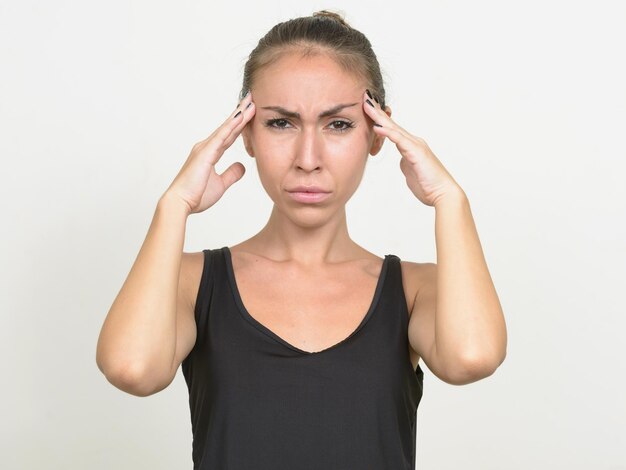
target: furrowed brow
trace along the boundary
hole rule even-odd
[[[262,109],[273,110],[287,117],[295,118],[300,120],[300,114],[296,112],[288,110],[280,106],[266,106],[260,108]],[[337,113],[345,108],[357,105],[359,103],[349,103],[345,104],[340,104],[329,109],[321,112],[318,117],[323,118]]]

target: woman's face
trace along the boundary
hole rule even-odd
[[[363,111],[363,97],[366,86],[363,80],[342,70],[333,60],[323,55],[305,58],[290,53],[259,72],[252,88],[252,99],[255,104],[255,114],[245,127],[242,133],[247,152],[255,158],[262,185],[279,209],[288,212],[315,211],[334,212],[344,206],[360,184],[369,154],[377,154],[384,140],[372,131],[373,121]],[[303,203],[290,196],[289,191],[299,185],[320,187],[329,193],[321,202]],[[332,111],[340,105],[347,106]]]

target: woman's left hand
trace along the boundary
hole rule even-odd
[[[363,107],[367,115],[376,123],[383,127],[372,126],[378,136],[384,136],[394,142],[401,154],[400,167],[406,178],[407,185],[416,197],[423,203],[429,206],[434,206],[441,200],[451,195],[457,197],[459,193],[463,193],[462,189],[448,172],[423,139],[411,134],[394,122],[386,112],[381,108],[379,103],[365,92]]]

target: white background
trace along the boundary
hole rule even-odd
[[[105,316],[126,277],[147,232],[157,200],[175,176],[194,143],[209,135],[236,106],[246,57],[273,24],[326,8],[345,14],[345,20],[368,36],[383,68],[388,102],[396,122],[425,140],[468,195],[484,252],[506,316],[509,338],[507,359],[492,377],[459,387],[440,381],[425,366],[425,391],[418,413],[417,466],[420,470],[626,469],[625,329],[626,233],[626,143],[626,8],[621,1],[552,1],[306,2],[110,1],[1,1],[0,15],[1,301],[2,381],[0,467],[10,469],[191,469],[191,429],[186,387],[181,371],[168,389],[144,399],[124,393],[108,383],[95,364],[96,341]],[[348,206],[350,233],[357,242],[382,257],[389,252],[414,262],[435,262],[434,209],[419,202],[406,186],[396,147],[388,140],[379,156],[370,159],[363,181]],[[249,170],[213,208],[188,218],[185,252],[233,245],[255,234],[266,222],[272,205],[239,138],[217,164],[219,173],[236,160]]]

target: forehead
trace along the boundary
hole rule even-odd
[[[308,57],[302,57],[298,54],[289,54],[282,57],[277,61],[261,69],[255,79],[253,92],[255,101],[262,100],[262,104],[281,105],[289,102],[295,104],[303,100],[308,101],[320,100],[339,101],[352,98],[359,98],[364,91],[364,80],[355,73],[351,73],[345,70],[334,60],[327,55],[321,54]]]

